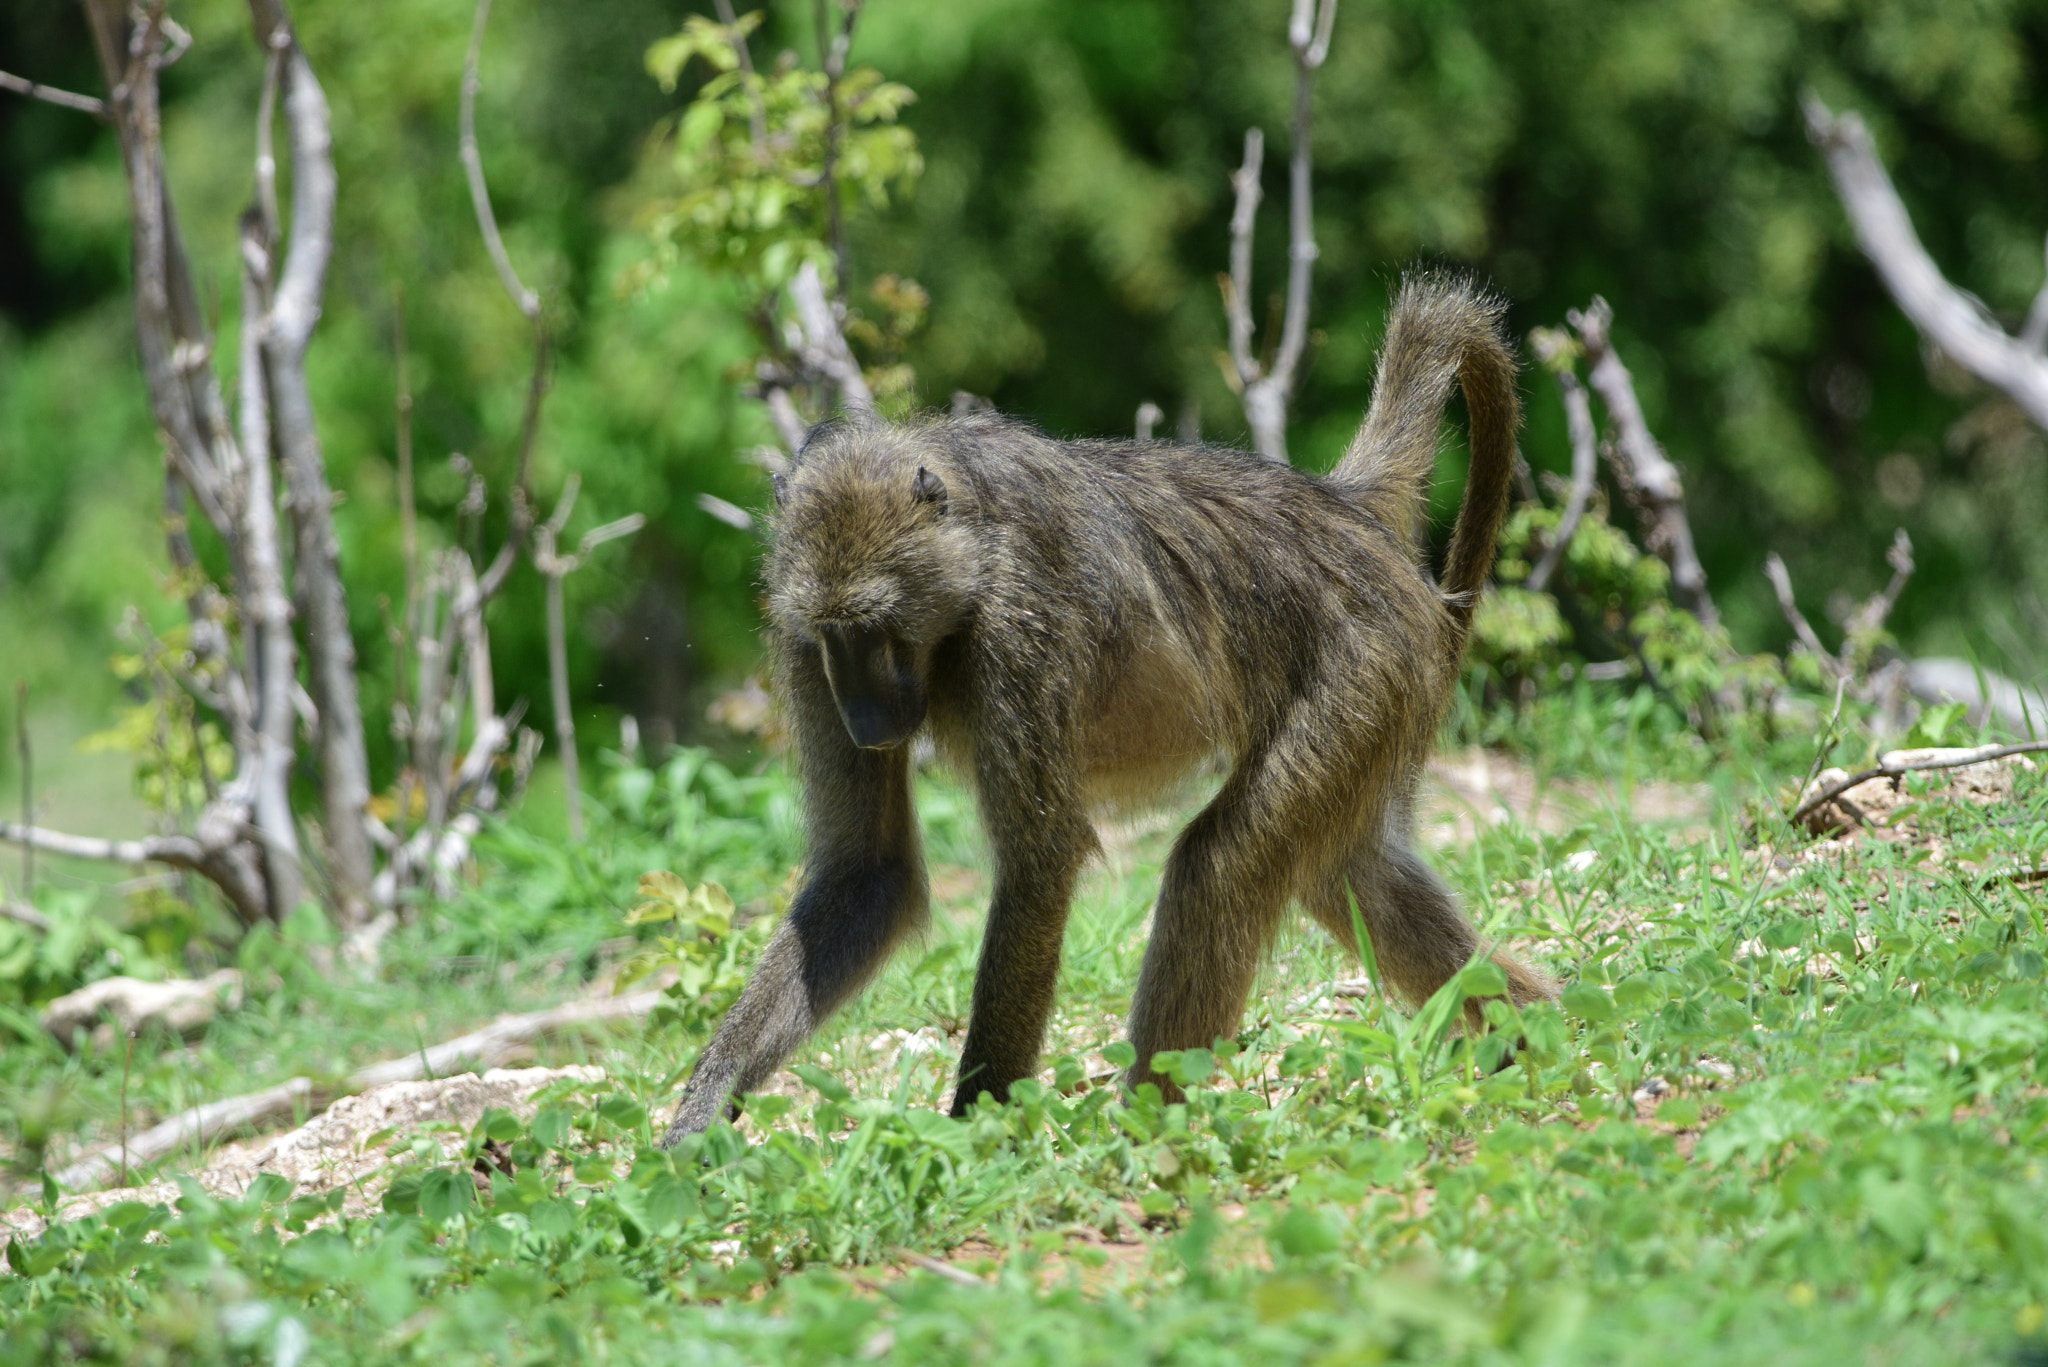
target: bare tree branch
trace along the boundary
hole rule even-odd
[[[40,932],[48,932],[51,926],[48,918],[27,903],[0,899],[0,919],[10,920]]]
[[[1313,236],[1311,120],[1314,76],[1327,56],[1337,0],[1293,0],[1288,39],[1296,60],[1297,76],[1291,134],[1289,224],[1289,275],[1279,343],[1269,365],[1261,365],[1251,353],[1250,264],[1252,229],[1261,192],[1258,181],[1263,159],[1263,135],[1256,129],[1247,131],[1243,166],[1231,178],[1237,197],[1231,223],[1231,269],[1224,286],[1231,352],[1255,449],[1266,458],[1286,463],[1286,418],[1307,338],[1311,270],[1319,252]]]
[[[1337,0],[1295,0],[1289,34],[1298,67],[1290,160],[1290,238],[1287,298],[1280,346],[1273,368],[1273,378],[1285,395],[1291,395],[1297,366],[1306,342],[1311,270],[1319,254],[1313,235],[1311,192],[1312,168],[1311,120],[1314,76],[1327,55]],[[1311,10],[1316,14],[1311,29]]]
[[[2044,281],[2029,310],[2018,338],[2020,345],[2029,352],[2040,354],[2048,349],[2048,281]],[[2044,240],[2044,259],[2048,259],[2048,240]]]
[[[792,456],[801,449],[809,429],[798,412],[786,384],[780,383],[764,384],[762,396],[768,409],[771,420],[787,453]]]
[[[468,180],[472,202],[487,248],[506,291],[528,320],[539,320],[541,303],[537,295],[522,284],[504,247],[492,209],[483,172],[475,128],[475,101],[480,84],[479,67],[481,48],[493,0],[478,0],[461,86],[459,152]]]
[[[203,814],[196,835],[149,836],[139,840],[117,840],[79,836],[10,821],[0,821],[0,841],[79,858],[133,864],[155,862],[200,873],[218,886],[238,918],[248,925],[267,916],[264,884],[247,843],[236,838],[249,826],[249,805],[245,786],[228,791]]]
[[[240,492],[236,530],[245,572],[242,609],[246,625],[250,703],[240,708],[248,735],[236,748],[255,773],[253,820],[265,834],[263,845],[271,917],[281,921],[301,897],[297,835],[288,793],[295,719],[289,692],[296,678],[297,650],[292,630],[292,606],[285,582],[272,470],[271,417],[263,349],[272,302],[274,254],[278,221],[271,125],[287,52],[284,46],[270,46],[258,116],[254,206],[242,216],[243,324],[240,359]]]
[[[1250,311],[1252,251],[1256,214],[1263,195],[1260,179],[1263,163],[1263,131],[1256,127],[1246,130],[1242,163],[1230,178],[1235,196],[1230,226],[1231,241],[1228,273],[1223,282],[1230,355],[1242,386],[1248,386],[1259,378],[1262,371],[1250,348],[1254,327]]]
[[[127,1140],[129,1163],[148,1165],[182,1149],[199,1147],[236,1130],[259,1126],[292,1115],[299,1107],[317,1105],[325,1096],[346,1095],[384,1084],[451,1075],[461,1069],[495,1067],[535,1040],[566,1029],[636,1019],[653,1011],[665,994],[658,988],[630,994],[574,1002],[542,1011],[502,1017],[477,1030],[426,1049],[359,1068],[334,1088],[324,1089],[311,1078],[299,1077],[259,1091],[190,1108]],[[119,1145],[108,1145],[88,1153],[53,1175],[66,1190],[78,1191],[101,1185],[118,1172]]]
[[[1797,606],[1788,570],[1777,553],[1773,552],[1766,557],[1765,572],[1773,586],[1782,612],[1793,629],[1796,639],[1831,673],[1842,676],[1836,658],[1821,642],[1812,626]]]
[[[707,492],[700,492],[694,501],[700,509],[724,524],[742,531],[752,530],[753,518],[751,514],[729,501]]]
[[[88,114],[104,122],[110,120],[106,102],[94,97],[78,94],[41,84],[0,70],[0,90],[7,90],[60,107]]]
[[[1136,439],[1140,442],[1148,442],[1152,440],[1157,425],[1164,417],[1163,410],[1155,403],[1147,401],[1140,405],[1136,413],[1135,432]]]
[[[1887,552],[1886,559],[1894,574],[1885,588],[1862,604],[1845,622],[1845,633],[1852,639],[1872,636],[1882,630],[1902,591],[1916,570],[1910,537],[1902,526],[1896,529],[1892,545]]]
[[[1652,435],[1633,387],[1632,376],[1611,344],[1612,309],[1597,295],[1585,311],[1570,311],[1568,317],[1589,360],[1588,384],[1600,397],[1616,429],[1616,439],[1612,450],[1618,479],[1637,504],[1649,547],[1670,565],[1675,601],[1709,627],[1718,623],[1718,613],[1708,593],[1705,572],[1698,559],[1686,514],[1680,474]]]
[[[496,596],[532,532],[533,510],[529,482],[542,405],[549,386],[551,340],[538,295],[523,285],[503,245],[484,174],[475,129],[474,105],[480,83],[479,62],[492,0],[479,0],[465,63],[460,112],[460,151],[479,228],[506,292],[533,327],[535,356],[522,423],[520,443],[511,495],[511,523],[506,540],[479,580],[484,601]]]
[[[1524,584],[1532,592],[1543,592],[1568,550],[1589,501],[1596,477],[1598,440],[1588,392],[1575,375],[1571,342],[1561,331],[1541,327],[1530,338],[1540,360],[1556,377],[1564,404],[1573,459],[1571,482],[1565,506],[1551,540]]]
[[[815,264],[806,261],[788,287],[801,335],[800,358],[806,367],[823,376],[838,392],[840,404],[855,414],[872,414],[874,407],[873,396],[841,330]]]
[[[536,532],[534,562],[546,579],[546,631],[555,732],[563,770],[570,837],[580,843],[584,833],[581,804],[580,770],[568,684],[563,581],[601,544],[634,533],[644,525],[644,517],[637,513],[593,529],[584,535],[574,555],[560,555],[556,548],[578,496],[580,480],[571,474],[555,513]]]
[[[1788,822],[1797,825],[1808,815],[1864,782],[1880,777],[1897,778],[1907,773],[1959,767],[2014,756],[2048,751],[2048,741],[2035,741],[2011,745],[1992,745],[1938,752],[1925,758],[1913,758],[1918,752],[1908,751],[1892,752],[1880,757],[1878,765],[1833,781],[1799,804],[1787,818]]]
[[[1987,318],[1971,299],[1947,281],[1918,238],[1907,211],[1876,154],[1869,131],[1857,114],[1834,115],[1817,96],[1810,91],[1801,96],[1810,138],[1820,148],[1865,255],[1869,257],[1892,296],[1921,333],[1979,379],[2010,396],[2036,425],[2048,430],[2048,362],[2035,343],[2012,337]]]

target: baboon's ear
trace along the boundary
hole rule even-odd
[[[917,501],[934,505],[935,511],[944,512],[947,505],[947,490],[942,480],[920,465],[914,482],[913,493]]]
[[[771,477],[774,502],[779,509],[786,505],[788,492],[787,479],[783,473],[773,473]]]

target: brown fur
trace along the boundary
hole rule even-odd
[[[1234,450],[1145,442],[1059,442],[1021,423],[982,413],[905,426],[841,425],[814,433],[783,484],[767,568],[772,652],[797,744],[812,839],[806,881],[741,999],[704,1053],[667,1139],[706,1127],[867,978],[927,910],[905,742],[921,728],[976,787],[996,860],[995,882],[954,1111],[1035,1071],[1075,877],[1097,848],[1090,811],[1161,794],[1214,753],[1232,764],[1223,788],[1182,833],[1166,868],[1130,1023],[1142,1082],[1156,1050],[1208,1045],[1235,1032],[1256,969],[1290,900],[1353,948],[1353,895],[1387,981],[1419,1003],[1483,948],[1443,883],[1410,851],[1415,785],[1446,707],[1505,508],[1520,407],[1498,304],[1462,281],[1424,275],[1406,281],[1389,322],[1371,409],[1345,457],[1324,480]],[[1416,560],[1415,538],[1452,380],[1466,395],[1474,460],[1440,589]],[[1496,950],[1517,1002],[1555,994],[1545,976]]]

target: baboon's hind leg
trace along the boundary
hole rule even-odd
[[[1129,1076],[1131,1086],[1154,1081],[1169,1100],[1179,1098],[1179,1088],[1150,1069],[1158,1051],[1208,1046],[1237,1032],[1247,997],[1286,904],[1298,889],[1305,844],[1330,825],[1330,812],[1357,798],[1337,765],[1314,765],[1317,737],[1330,729],[1306,717],[1239,765],[1216,798],[1183,831],[1166,866],[1131,1016],[1130,1037],[1138,1055]]]
[[[1482,938],[1442,880],[1397,836],[1380,835],[1356,845],[1327,882],[1307,899],[1309,912],[1345,946],[1357,951],[1351,907],[1353,900],[1371,942],[1382,980],[1415,1006],[1421,1005],[1482,950]],[[1545,974],[1496,949],[1489,954],[1507,976],[1510,997],[1518,1004],[1555,998],[1556,987]],[[1477,1002],[1468,1004],[1468,1016],[1477,1024]]]

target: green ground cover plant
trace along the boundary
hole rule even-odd
[[[801,854],[789,780],[678,751],[657,765],[614,762],[589,844],[576,850],[505,825],[488,835],[480,885],[394,934],[374,975],[333,969],[309,927],[252,940],[249,999],[194,1041],[140,1038],[124,1071],[136,1116],[289,1074],[407,1050],[503,1009],[564,998],[621,963],[686,970],[652,1025],[547,1043],[541,1062],[602,1064],[603,1082],[554,1084],[531,1112],[397,1136],[365,1214],[342,1210],[347,1194],[265,1175],[231,1201],[187,1181],[177,1202],[122,1201],[9,1241],[0,1286],[0,1362],[973,1362],[1884,1363],[2031,1362],[2048,1352],[2048,898],[2048,781],[2022,765],[1994,801],[1964,793],[1942,772],[1907,777],[1886,828],[1817,843],[1767,815],[1792,783],[1738,785],[1704,825],[1640,821],[1620,783],[1570,823],[1487,822],[1437,860],[1490,933],[1511,937],[1569,980],[1560,1008],[1529,1009],[1477,1043],[1456,1036],[1450,999],[1396,1011],[1315,934],[1283,939],[1238,1038],[1166,1060],[1189,1101],[1120,1096],[1111,1082],[1150,896],[1177,820],[1118,825],[1076,908],[1044,1081],[958,1122],[940,1114],[968,992],[986,881],[966,795],[941,780],[923,785],[936,903],[932,927],[729,1128],[659,1151],[652,1138]],[[87,1044],[74,1055],[21,1038],[4,1050],[5,1135],[20,1206],[48,1205],[42,1155],[112,1131],[124,1060]],[[1609,730],[1611,767],[1640,776],[1692,767],[1645,728]],[[125,930],[107,933],[132,970],[151,950]],[[28,977],[5,978],[13,1012],[31,1018]]]

